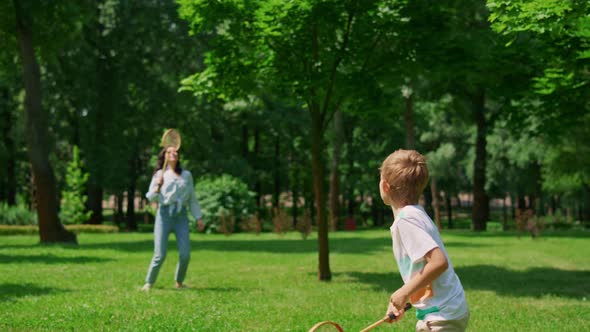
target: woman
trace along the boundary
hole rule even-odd
[[[178,151],[173,147],[166,147],[159,153],[157,167],[146,195],[149,201],[155,201],[159,203],[156,215],[154,231],[154,255],[148,270],[143,291],[149,291],[155,282],[159,271],[166,257],[169,233],[173,231],[178,245],[179,259],[175,274],[176,288],[180,289],[185,287],[183,283],[190,258],[190,251],[189,228],[187,214],[189,209],[197,221],[198,229],[202,231],[204,226],[199,205],[194,193],[193,179],[190,172],[181,168]],[[166,170],[161,170],[166,159],[168,160]]]

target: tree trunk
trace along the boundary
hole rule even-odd
[[[310,109],[312,121],[311,136],[311,157],[316,210],[317,214],[318,238],[318,249],[319,263],[318,278],[322,281],[327,281],[331,280],[331,274],[329,261],[328,229],[326,211],[326,201],[324,185],[324,172],[323,150],[324,146],[323,141],[323,124],[319,107],[315,102],[310,103]]]
[[[512,194],[510,195],[511,205],[511,220],[513,220],[514,221],[516,217],[516,208],[517,200],[516,195]]]
[[[96,59],[96,104],[94,111],[90,114],[88,124],[88,148],[86,149],[88,158],[88,166],[90,175],[88,180],[87,187],[88,198],[87,203],[87,207],[92,213],[88,222],[91,224],[101,224],[103,221],[103,210],[102,203],[104,191],[103,182],[103,169],[104,165],[102,161],[107,157],[103,148],[104,141],[105,121],[108,117],[109,111],[114,108],[111,102],[114,98],[111,91],[113,83],[112,75],[113,71],[109,66],[109,62],[108,49],[104,46],[103,40],[103,34],[106,27],[96,18],[95,41],[97,46]],[[99,1],[95,14],[97,18],[101,16],[99,7],[104,4],[104,0]]]
[[[95,184],[88,184],[87,189],[88,199],[86,204],[88,210],[92,212],[91,216],[88,222],[90,224],[102,224],[103,220],[103,209],[102,205],[103,195],[103,191],[101,187]]]
[[[37,214],[38,218],[40,238],[40,242],[62,242],[77,243],[76,235],[66,230],[58,219],[58,208],[56,182],[53,171],[49,161],[49,149],[47,117],[42,108],[42,99],[40,69],[37,61],[33,44],[32,33],[26,23],[19,2],[15,0],[14,4],[21,59],[23,66],[23,76],[25,88],[25,130],[28,148],[29,156],[31,162],[36,190]]]
[[[405,102],[404,122],[405,128],[405,145],[406,149],[410,149],[411,150],[415,149],[415,128],[413,106],[414,102],[413,97],[413,81],[408,88],[408,92],[404,94]]]
[[[556,213],[557,208],[557,204],[556,195],[551,195],[550,198],[550,202],[549,215],[554,216]]]
[[[316,218],[316,211],[314,203],[313,184],[313,176],[306,175],[303,180],[304,211],[309,211],[312,225],[317,225]]]
[[[299,179],[298,174],[300,173],[296,170],[293,178],[293,182],[291,183],[292,199],[292,215],[293,225],[296,226],[298,222],[298,216],[299,212],[298,210],[299,192]]]
[[[545,216],[545,206],[543,198],[542,185],[542,180],[541,165],[535,161],[532,166],[531,170],[533,175],[534,181],[534,199],[532,199],[533,208],[536,216]]]
[[[448,227],[449,229],[453,229],[452,214],[452,205],[451,196],[447,193],[445,193],[445,199],[447,211]]]
[[[474,197],[473,202],[472,218],[473,222],[473,229],[476,231],[485,231],[487,221],[489,218],[489,199],[485,190],[486,178],[486,166],[487,160],[486,143],[487,131],[485,115],[485,95],[483,89],[482,89],[474,96],[473,103],[473,108],[477,130],[476,139],[476,155],[474,163],[473,188],[473,193]]]
[[[137,223],[135,217],[135,203],[134,205],[135,197],[135,184],[130,184],[127,190],[127,206],[125,218],[126,222],[126,230],[137,231]]]
[[[278,134],[275,138],[274,156],[273,175],[273,208],[279,209],[281,189],[281,185],[280,162],[280,138]]]
[[[443,230],[442,229],[440,214],[440,208],[436,178],[433,175],[431,178],[431,183],[432,205],[434,210],[435,220],[437,226],[439,230]]]
[[[505,194],[502,200],[502,210],[503,220],[502,227],[503,231],[507,231],[508,230],[507,219],[507,207],[506,200],[506,196]]]
[[[35,197],[37,204],[37,214],[39,225],[39,235],[42,242],[64,242],[77,243],[76,235],[66,230],[59,221],[57,214],[58,205],[55,178],[49,160],[49,151],[47,118],[41,107],[41,75],[35,54],[32,32],[26,24],[19,2],[15,0],[14,5],[16,17],[16,25],[20,47],[20,53],[23,66],[23,76],[25,84],[25,130],[30,159],[33,172],[34,183],[36,188]]]
[[[248,128],[247,124],[243,124],[242,127],[242,136],[241,145],[242,157],[247,160],[248,160],[249,151],[248,146]]]
[[[340,194],[340,176],[339,169],[341,154],[343,124],[342,123],[342,112],[337,108],[334,115],[334,128],[335,132],[332,163],[331,166],[330,191],[330,224],[332,230],[337,230],[339,221],[340,211],[340,204],[339,200]]]
[[[590,186],[584,183],[583,188],[583,199],[584,197],[583,205],[584,207],[582,217],[580,220],[583,223],[588,223],[589,220],[590,222]]]
[[[135,152],[133,152],[133,156],[130,160],[130,171],[128,181],[129,181],[127,191],[127,200],[126,223],[126,227],[128,230],[137,231],[137,222],[135,216],[135,197],[137,178],[137,169],[138,159]]]
[[[7,152],[6,165],[6,178],[2,180],[3,187],[1,200],[6,201],[8,205],[12,206],[16,205],[16,172],[15,174],[16,166],[16,145],[11,134],[11,129],[14,125],[12,116],[13,112],[11,108],[13,103],[6,102],[6,108],[3,108],[3,123],[1,129],[3,142]],[[10,93],[8,89],[2,89],[2,99],[6,101],[10,100]]]
[[[120,192],[116,194],[116,201],[114,215],[115,222],[119,228],[120,226],[121,228],[122,221],[123,223],[124,217],[123,211],[124,193]]]
[[[260,147],[260,130],[257,128],[255,128],[254,133],[254,149],[252,159],[254,164],[257,169],[258,167],[258,159]],[[261,212],[262,208],[261,204],[262,202],[262,188],[260,176],[257,171],[257,175],[255,181],[256,203],[259,213]]]
[[[425,210],[431,219],[434,219],[434,212],[432,206],[432,192],[431,185],[429,184],[426,189],[423,193],[424,197],[424,206]]]

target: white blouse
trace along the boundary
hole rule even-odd
[[[199,204],[194,192],[194,187],[192,174],[186,170],[182,170],[180,175],[176,174],[169,166],[164,173],[164,177],[162,186],[160,192],[156,192],[158,185],[158,180],[161,176],[162,170],[158,170],[153,176],[146,197],[150,201],[154,201],[159,202],[161,207],[167,207],[171,214],[180,212],[183,206],[188,208],[195,219],[199,220],[202,216]]]

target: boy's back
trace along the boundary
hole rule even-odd
[[[419,320],[454,320],[463,317],[468,311],[464,292],[458,277],[454,270],[437,228],[420,205],[407,205],[399,211],[390,229],[393,243],[393,250],[403,281],[407,282],[424,267],[424,257],[428,252],[437,247],[442,250],[448,261],[448,268],[428,286],[413,294],[410,298],[413,305],[417,310],[417,316]]]
[[[399,320],[403,315],[406,302],[410,301],[417,310],[418,320],[415,331],[465,331],[469,320],[469,313],[462,286],[453,268],[436,226],[417,202],[428,182],[428,170],[425,157],[413,150],[397,150],[385,159],[380,169],[380,179],[379,186],[381,198],[385,204],[391,206],[395,220],[391,228],[394,255],[405,284],[390,296],[387,314],[392,313],[395,320]]]

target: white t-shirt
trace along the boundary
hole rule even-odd
[[[417,309],[416,314],[418,319],[427,321],[452,320],[460,318],[468,312],[465,294],[460,281],[453,268],[436,226],[420,205],[409,205],[402,208],[398,213],[390,229],[393,243],[393,252],[402,278],[405,284],[418,272],[422,269],[425,263],[424,256],[431,250],[437,247],[442,250],[448,262],[448,268],[426,288],[419,291],[411,298],[412,305]]]

